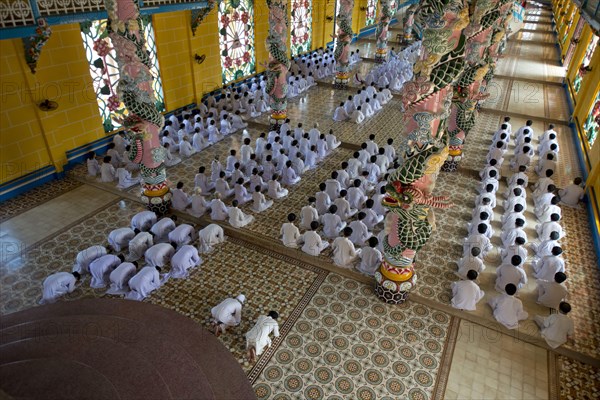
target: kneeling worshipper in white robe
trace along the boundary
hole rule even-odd
[[[141,301],[149,295],[153,291],[157,289],[161,286],[161,279],[159,273],[162,269],[157,266],[146,266],[130,279],[128,283],[130,290],[125,297],[126,299],[131,300]]]
[[[252,200],[252,195],[248,193],[247,189],[244,185],[244,178],[240,177],[241,178],[238,178],[234,186],[234,196],[239,205],[242,205]]]
[[[345,107],[343,102],[334,110],[333,120],[339,122],[345,121],[349,119],[350,117],[346,111]]]
[[[361,253],[361,249],[355,249],[354,244],[348,239],[352,234],[352,229],[346,226],[343,230],[343,237],[339,237],[335,239],[332,245],[333,251],[333,260],[336,265],[340,267],[352,269],[354,265]]]
[[[95,157],[95,152],[91,151],[93,152],[88,153],[88,158],[86,163],[87,165],[88,175],[92,177],[96,177],[100,172],[100,167],[98,162],[96,158]]]
[[[549,281],[554,279],[555,274],[559,272],[565,272],[565,260],[561,257],[562,251],[561,247],[555,246],[552,250],[552,255],[544,257],[536,262],[532,263],[535,278]]]
[[[537,280],[537,286],[538,294],[537,303],[553,309],[558,309],[561,302],[565,300],[568,295],[568,288],[563,284],[567,278],[566,274],[562,272],[557,272],[554,277],[554,281]]]
[[[522,260],[520,256],[516,255],[511,258],[510,263],[502,263],[496,270],[496,283],[495,287],[497,291],[502,292],[506,285],[511,284],[520,289],[527,284],[527,276],[525,271],[519,266],[522,264]]]
[[[118,252],[120,252],[122,248],[126,248],[131,240],[136,236],[135,232],[131,228],[125,227],[127,228],[119,228],[114,230],[109,233],[108,237],[108,241],[111,248]]]
[[[198,218],[204,215],[211,207],[211,203],[206,200],[202,193],[202,189],[199,187],[197,187],[194,194],[191,198],[191,207],[187,210],[189,214],[193,216]]]
[[[299,244],[302,243],[302,236],[298,228],[293,224],[296,219],[296,215],[294,213],[290,213],[287,217],[288,221],[281,226],[280,233],[284,246],[292,248],[298,248]]]
[[[175,252],[174,244],[164,243],[158,243],[151,247],[145,252],[144,257],[147,264],[152,267],[162,267],[169,262],[172,256]]]
[[[136,214],[132,217],[131,224],[131,229],[137,229],[144,232],[149,230],[157,221],[157,215],[152,211],[143,211]]]
[[[250,331],[245,334],[247,351],[250,362],[254,362],[256,356],[260,356],[265,348],[269,347],[271,343],[270,335],[272,332],[275,338],[280,337],[279,330],[279,326],[277,322],[279,315],[276,311],[270,311],[267,316],[263,315],[259,316],[255,324]]]
[[[116,172],[114,167],[111,163],[111,156],[104,156],[103,163],[100,167],[100,177],[99,181],[106,183],[113,182],[116,178]]]
[[[283,188],[278,180],[278,175],[274,174],[268,182],[268,188],[267,192],[268,196],[274,199],[280,199],[288,195],[288,189]]]
[[[260,192],[262,186],[258,185],[253,189],[255,189],[252,195],[252,200],[253,202],[252,206],[252,210],[256,212],[260,212],[264,211],[269,208],[273,205],[273,200],[267,200],[264,194]]]
[[[370,276],[374,276],[381,263],[383,258],[381,252],[377,248],[379,241],[377,237],[372,236],[368,240],[368,246],[361,249],[360,259],[361,259],[360,263],[357,268],[361,272]]]
[[[137,270],[137,262],[134,261],[133,263],[129,262],[125,262],[116,267],[110,274],[109,277],[110,286],[106,293],[112,295],[120,295],[128,293],[130,289],[128,285],[129,280],[136,274]]]
[[[457,262],[458,266],[457,275],[463,279],[467,277],[467,273],[471,270],[475,271],[479,274],[485,270],[485,266],[481,258],[480,259],[481,249],[475,246],[471,247],[471,251],[470,255],[466,255]]]
[[[170,143],[166,143],[162,146],[166,149],[164,162],[165,166],[170,167],[174,166],[182,162],[181,157],[175,156],[169,151]]]
[[[358,106],[353,112],[351,116],[350,117],[350,121],[354,123],[359,124],[363,122],[365,118],[365,116],[361,110],[362,110],[361,106]]]
[[[143,256],[147,249],[154,245],[154,234],[147,232],[138,232],[135,237],[128,243],[129,253],[126,257],[126,261],[135,261],[139,260]]]
[[[228,298],[224,300],[219,304],[211,309],[212,323],[214,328],[214,332],[217,337],[222,333],[223,333],[230,327],[238,326],[241,321],[241,317],[242,307],[246,299],[244,295],[240,294],[235,298]]]
[[[198,232],[199,242],[199,249],[200,253],[209,253],[213,251],[215,245],[219,244],[224,242],[226,238],[223,229],[219,225],[215,224],[210,224]]]
[[[90,286],[92,288],[104,288],[108,280],[110,274],[116,267],[122,263],[125,259],[123,255],[119,255],[107,254],[93,261],[89,266],[89,270],[92,277],[91,279]]]
[[[527,319],[528,313],[524,311],[522,303],[518,298],[514,297],[517,291],[516,285],[510,283],[505,286],[505,293],[504,293],[494,298],[490,299],[488,303],[492,309],[495,319],[504,326],[509,329],[514,329],[518,328],[519,321]]]
[[[567,315],[571,310],[570,304],[566,302],[561,302],[559,306],[559,314],[552,314],[546,317],[538,316],[534,316],[534,321],[540,328],[542,337],[543,337],[551,348],[556,349],[568,341],[574,334],[574,325],[571,319]]]
[[[337,206],[333,204],[329,208],[329,212],[325,214],[321,217],[321,221],[323,225],[323,232],[326,237],[333,239],[339,237],[340,233],[346,226],[346,224],[337,213]]]
[[[319,223],[316,221],[312,221],[310,226],[310,230],[304,233],[303,238],[304,243],[301,250],[306,253],[313,256],[317,256],[325,249],[329,247],[329,243],[327,241],[323,241],[319,234],[315,231],[319,228]]]
[[[73,272],[77,272],[80,274],[89,273],[89,264],[93,261],[107,254],[108,252],[106,248],[102,246],[96,245],[95,246],[91,246],[86,249],[81,251],[77,254],[75,263],[72,270]]]
[[[179,248],[184,245],[191,243],[195,238],[195,230],[191,225],[187,224],[181,224],[169,233],[168,237],[171,244],[175,243],[178,249]]]
[[[131,187],[140,183],[140,177],[133,177],[130,171],[123,167],[117,169],[116,174],[118,180],[117,189],[126,189]]]
[[[585,194],[585,190],[581,187],[582,179],[578,177],[574,179],[573,184],[569,185],[563,189],[560,189],[558,193],[562,203],[570,207],[577,207],[579,202],[582,200]]]
[[[74,291],[76,284],[80,278],[80,274],[77,272],[58,272],[48,276],[43,283],[43,290],[42,298],[39,302],[39,304],[50,304],[55,302],[60,297],[66,294]]]
[[[189,195],[183,190],[184,184],[183,182],[178,182],[176,189],[172,189],[172,205],[176,210],[183,211],[191,204],[191,200]]]
[[[169,272],[168,277],[177,279],[186,278],[189,274],[188,270],[195,267],[199,266],[202,262],[197,250],[194,246],[188,245],[184,245],[174,254],[171,260],[171,268]]]
[[[168,236],[170,232],[176,228],[177,215],[173,215],[171,218],[167,217],[164,217],[154,224],[150,230],[150,232],[154,234],[154,243],[164,243],[169,241]]]
[[[485,292],[479,288],[475,281],[479,274],[474,270],[469,270],[466,275],[467,280],[461,280],[452,283],[452,290],[453,296],[451,302],[452,307],[462,310],[472,311],[476,310],[476,304],[485,296]]]
[[[179,153],[181,157],[188,158],[195,154],[197,152],[196,150],[189,141],[188,137],[184,137],[182,141],[180,142],[179,147]]]
[[[214,198],[211,203],[211,212],[210,216],[212,220],[219,221],[223,221],[228,218],[229,209],[221,199],[220,193],[216,193]]]
[[[253,222],[254,220],[254,216],[246,214],[240,209],[238,208],[238,204],[237,200],[233,200],[228,212],[229,219],[228,222],[235,228],[241,228]]]

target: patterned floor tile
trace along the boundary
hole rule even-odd
[[[258,398],[303,399],[398,399],[402,398],[431,399],[440,365],[450,319],[448,315],[411,302],[398,306],[392,306],[381,303],[373,294],[373,288],[331,273],[312,299],[291,331],[280,345],[270,362],[253,384]]]
[[[600,369],[591,366],[568,358],[563,356],[558,356],[559,381],[560,385],[560,400],[585,400],[600,399],[600,387],[597,382],[600,382]]]

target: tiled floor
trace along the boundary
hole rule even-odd
[[[525,114],[510,121],[516,129],[530,116],[538,133],[545,129],[543,118],[566,119],[568,110],[562,89],[554,83],[562,76],[556,69],[554,48],[530,40],[554,42],[547,24],[531,24],[534,34],[520,33],[510,42],[506,57],[499,61],[497,74],[505,75],[489,84],[491,94],[466,142],[459,173],[442,173],[437,180],[436,194],[448,194],[456,205],[451,209],[435,211],[436,227],[427,245],[421,250],[416,268],[419,281],[413,300],[394,308],[377,301],[369,284],[334,273],[327,252],[308,266],[298,252],[283,248],[278,240],[280,226],[288,212],[299,212],[309,195],[316,193],[318,184],[352,154],[351,145],[360,145],[371,132],[380,143],[390,137],[399,138],[404,127],[397,97],[370,120],[359,126],[332,121],[333,109],[355,89],[339,91],[324,83],[289,102],[288,113],[293,123],[302,122],[307,130],[317,121],[323,133],[331,128],[346,145],[334,151],[317,169],[306,173],[287,197],[262,214],[246,229],[232,232],[231,237],[212,254],[203,256],[203,264],[184,280],[171,280],[145,300],[174,310],[207,327],[210,308],[225,297],[243,292],[248,297],[241,326],[220,337],[252,381],[258,398],[287,399],[319,398],[338,399],[463,399],[554,398],[552,380],[561,381],[561,399],[598,398],[598,370],[502,333],[483,302],[475,313],[449,312],[450,284],[457,279],[454,273],[473,205],[478,171],[482,168],[492,132],[496,130],[503,114]],[[69,270],[77,251],[94,244],[105,244],[109,230],[122,226],[143,206],[133,200],[122,200],[103,184],[83,185],[85,168],[77,168],[73,178],[36,191],[1,205],[2,234],[36,245],[0,267],[0,315],[36,306],[43,278],[54,271]],[[600,279],[585,210],[562,209],[567,236],[564,241],[569,280],[576,330],[575,341],[567,347],[585,357],[600,359]],[[243,335],[258,316],[274,308],[280,312],[281,335],[253,365],[243,357],[245,345]],[[239,149],[242,133],[236,133],[167,171],[171,182],[183,181],[191,189],[194,176],[200,164],[210,169],[210,162],[216,154],[224,161],[229,148]],[[567,125],[558,125],[561,153],[557,181],[561,186],[581,174]],[[529,315],[549,312],[535,304],[532,283],[520,293]],[[89,289],[89,278],[65,300],[104,295],[102,290]],[[490,258],[487,272],[480,279],[482,287],[492,296],[495,259]],[[539,334],[532,321],[525,321],[520,332],[528,339]],[[550,21],[547,10],[527,15],[527,21]],[[374,42],[357,41],[365,57],[374,49]],[[265,125],[253,125],[247,130],[255,139]],[[364,62],[355,67],[364,72],[376,64]],[[48,218],[46,230],[38,229],[40,218]],[[247,233],[261,239],[249,244]],[[264,115],[255,122],[266,124]],[[190,222],[199,225],[202,221],[191,218]],[[77,203],[78,209],[64,206]],[[124,195],[136,194],[134,188]]]

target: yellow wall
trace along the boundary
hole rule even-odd
[[[54,165],[59,172],[67,162],[65,152],[94,141],[105,136],[100,117],[78,24],[52,26],[52,35],[43,48],[36,75],[32,75],[24,60],[23,45],[21,39],[0,40],[0,83],[3,89],[0,104],[0,125],[1,133],[0,150],[3,166],[0,184],[48,165]],[[204,94],[222,86],[218,25],[218,10],[216,6],[198,28],[194,37],[191,32],[191,11],[181,11],[154,15],[153,20],[159,62],[164,91],[166,110],[170,111],[200,100]],[[333,16],[336,0],[313,0],[312,49],[323,46],[332,40],[333,21],[327,21],[326,16]],[[256,0],[255,5],[255,46],[257,73],[264,70],[262,65],[268,61],[268,53],[265,47],[265,40],[268,34],[268,10],[265,0]],[[366,7],[366,0],[356,0],[353,14],[353,27],[356,33],[364,27],[365,13],[359,7]],[[60,105],[56,111],[42,112],[36,105],[45,99],[56,101]],[[197,64],[194,59],[195,53],[207,56],[202,64]]]
[[[65,152],[105,136],[96,101],[78,23],[52,27],[53,33],[43,49],[38,64],[37,73],[33,76],[24,60],[23,45],[20,39],[4,40],[0,42],[2,65],[0,76],[2,82],[3,94],[0,103],[2,139],[0,143],[0,155],[4,164],[20,166],[3,172],[0,182],[6,182],[52,163],[59,172],[67,161]],[[41,111],[36,105],[45,99],[49,99],[58,103],[58,109],[50,112]]]

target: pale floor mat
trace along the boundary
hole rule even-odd
[[[80,219],[84,216],[118,199],[116,195],[87,185],[83,185],[54,199],[48,201],[1,224],[0,235],[0,243],[2,250],[0,263],[4,263],[39,241],[54,234]]]
[[[547,351],[485,327],[462,320],[460,326],[445,394],[446,400],[467,399],[549,399]]]

